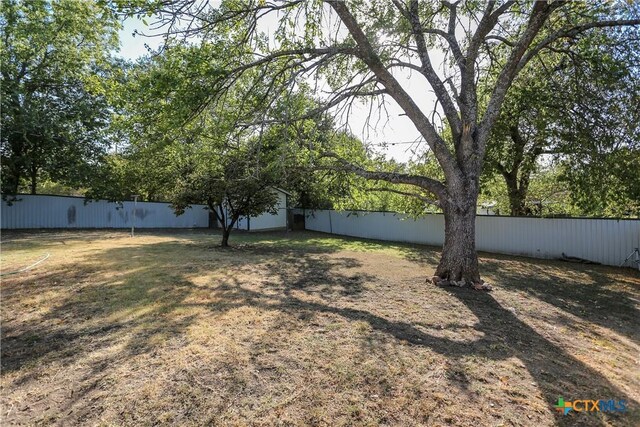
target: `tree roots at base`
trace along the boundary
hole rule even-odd
[[[427,282],[431,281],[434,285],[438,286],[442,286],[469,287],[475,290],[481,290],[490,291],[492,290],[492,286],[485,282],[481,280],[477,282],[468,281],[464,279],[457,281],[444,279],[438,276],[434,276],[427,280]]]

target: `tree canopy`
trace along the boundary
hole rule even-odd
[[[592,3],[547,1],[439,2],[402,1],[250,2],[223,1],[215,7],[199,0],[177,0],[148,5],[120,0],[120,5],[134,14],[157,14],[159,27],[164,25],[168,39],[185,39],[197,44],[205,42],[217,45],[216,54],[224,57],[222,72],[201,81],[207,93],[203,104],[213,102],[242,76],[251,72],[259,80],[269,79],[262,102],[268,106],[306,79],[314,82],[319,91],[327,92],[321,109],[338,108],[356,99],[393,100],[404,112],[422,136],[430,153],[442,172],[441,176],[382,170],[371,170],[334,152],[325,152],[324,156],[335,160],[336,168],[346,169],[366,179],[416,187],[425,202],[437,204],[445,214],[445,242],[441,261],[436,272],[437,282],[481,284],[475,247],[474,227],[476,206],[489,138],[498,118],[510,87],[520,72],[541,53],[560,48],[569,48],[584,34],[594,29],[638,25],[631,7],[622,3],[602,2]],[[398,78],[401,70],[412,73],[426,82],[437,98],[434,106],[421,105],[425,93],[409,93]],[[274,18],[278,24],[266,35],[263,22]],[[438,68],[434,54],[439,49],[443,64]]]
[[[1,147],[2,161],[2,194],[15,194],[27,184],[31,193],[36,193],[38,179],[47,178],[74,186],[86,185],[91,166],[104,154],[109,144],[107,134],[110,111],[107,96],[110,80],[106,77],[111,65],[110,51],[117,46],[117,31],[120,25],[114,11],[95,1],[45,0],[4,0],[0,19],[2,23],[0,33],[2,44],[0,51],[1,69],[2,129]]]
[[[333,129],[330,123],[324,123],[317,117],[286,124],[285,116],[315,102],[300,89],[297,95],[277,100],[269,110],[262,105],[266,86],[247,73],[213,103],[202,104],[203,93],[198,75],[214,76],[220,73],[220,58],[203,63],[201,58],[217,48],[214,44],[206,43],[196,46],[177,42],[164,47],[162,52],[142,60],[129,70],[120,89],[122,106],[120,122],[127,144],[122,146],[119,154],[113,154],[89,194],[93,198],[105,197],[114,200],[128,199],[133,192],[148,198],[170,201],[179,215],[193,204],[206,204],[223,230],[223,246],[227,245],[230,231],[241,217],[251,217],[266,212],[274,213],[278,199],[275,187],[282,186],[297,189],[300,195],[306,191],[306,197],[317,198],[309,191],[319,187],[310,185],[312,172],[307,166],[314,150],[301,149],[302,144],[311,144],[319,138],[328,138]]]
[[[640,112],[638,108],[640,64],[637,30],[594,30],[565,50],[560,48],[539,57],[521,72],[507,96],[502,113],[494,127],[488,146],[486,174],[498,173],[505,181],[512,216],[531,214],[539,198],[529,198],[529,186],[538,168],[553,165],[562,173],[557,174],[557,184],[568,193],[581,212],[588,214],[624,214],[640,201],[631,187],[635,181],[626,174],[633,153],[640,157],[638,144],[640,140]]]

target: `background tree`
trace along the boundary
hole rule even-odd
[[[2,47],[0,51],[2,83],[1,88],[2,110],[1,148],[2,160],[2,194],[14,194],[21,190],[23,183],[28,182],[29,191],[35,195],[39,178],[46,178],[75,187],[84,185],[92,167],[104,153],[108,145],[107,128],[110,111],[106,96],[107,88],[105,76],[109,68],[109,51],[117,46],[117,31],[119,24],[113,11],[94,1],[51,0],[3,1],[0,18]]]
[[[581,215],[590,215],[616,217],[628,216],[635,217],[640,217],[640,182],[638,171],[640,167],[640,150],[637,145],[633,147],[622,147],[610,152],[594,150],[581,156],[576,155],[567,157],[560,180],[566,184],[571,189],[570,196],[573,203],[578,206]]]
[[[223,229],[222,246],[227,246],[231,231],[241,217],[256,216],[265,212],[275,213],[278,197],[273,187],[281,185],[297,173],[294,169],[299,144],[287,144],[303,132],[309,137],[314,131],[313,120],[296,122],[296,128],[275,124],[283,121],[281,115],[297,106],[291,103],[273,108],[268,113],[261,106],[265,88],[247,75],[214,104],[202,105],[203,96],[199,81],[193,79],[199,72],[213,77],[220,72],[216,61],[201,62],[202,55],[210,55],[219,48],[215,44],[203,43],[199,46],[178,43],[166,47],[162,52],[142,60],[128,72],[120,89],[122,104],[122,128],[126,133],[127,146],[121,147],[120,155],[113,155],[89,194],[91,198],[127,199],[134,192],[146,198],[168,200],[179,215],[193,204],[206,204]],[[202,107],[194,111],[194,104]]]
[[[217,41],[232,41],[225,53],[225,72],[203,85],[212,99],[249,70],[270,69],[270,74],[258,73],[259,78],[278,76],[272,82],[296,84],[310,75],[324,80],[318,86],[329,89],[330,95],[323,107],[330,108],[350,99],[365,97],[390,97],[402,108],[426,142],[444,175],[444,181],[428,176],[370,170],[332,153],[325,155],[336,158],[336,167],[345,168],[364,178],[414,186],[431,194],[445,214],[445,241],[436,279],[458,283],[481,284],[475,245],[475,212],[488,139],[509,88],[517,74],[536,56],[559,41],[570,40],[593,28],[637,24],[640,20],[631,18],[623,3],[533,2],[503,1],[443,3],[411,1],[242,2],[224,1],[216,8],[197,0],[176,0],[151,8],[133,8],[138,13],[159,13],[160,23],[168,26],[168,34]],[[397,69],[410,70],[427,81],[438,99],[433,113],[420,107],[418,101],[423,94],[409,94],[394,74]],[[279,25],[271,39],[261,32],[261,19],[277,14]],[[431,55],[434,48],[441,48],[446,60],[437,71]],[[437,112],[442,113],[451,133],[449,141],[443,138]],[[285,93],[279,84],[269,84],[273,100]],[[491,94],[487,99],[479,99],[479,93]],[[493,55],[496,50],[507,51],[506,55]],[[479,90],[478,82],[491,86]],[[483,75],[495,75],[494,79],[483,79]]]
[[[572,196],[575,190],[562,181],[565,166],[553,164],[547,165],[540,165],[531,173],[527,191],[526,214],[536,216],[555,217],[582,216],[586,213],[575,203]],[[481,198],[481,212],[483,205],[495,214],[504,215],[509,215],[511,211],[511,201],[505,181],[501,175],[494,174],[483,179]]]
[[[540,56],[520,73],[506,99],[504,108],[493,130],[488,146],[486,172],[500,174],[506,185],[511,215],[523,215],[534,214],[534,207],[528,199],[531,180],[543,160],[548,164],[557,163],[558,169],[566,171],[556,183],[575,196],[588,190],[591,201],[581,204],[585,213],[605,214],[609,194],[628,195],[627,204],[621,196],[610,204],[625,206],[634,199],[633,192],[623,192],[633,180],[626,184],[625,171],[630,170],[623,154],[635,152],[639,156],[638,146],[640,139],[640,112],[638,108],[640,63],[637,29],[613,30],[596,30],[569,46]],[[597,181],[587,179],[597,176]],[[588,185],[599,181],[597,186]],[[534,196],[535,204],[540,201]]]
[[[222,229],[221,246],[227,247],[230,234],[240,217],[254,217],[264,213],[277,214],[278,195],[274,187],[280,184],[282,174],[281,165],[273,156],[278,148],[267,146],[254,140],[225,146],[203,147],[188,147],[189,154],[180,163],[176,185],[171,191],[170,199],[177,213],[182,214],[185,209],[193,204],[205,203],[215,216]]]

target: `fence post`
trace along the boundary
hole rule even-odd
[[[131,237],[134,237],[135,218],[137,207],[137,200],[139,196],[140,195],[134,194],[136,195],[132,195],[134,199],[134,205],[132,218]]]

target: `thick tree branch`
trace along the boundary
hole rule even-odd
[[[518,72],[534,57],[543,49],[555,41],[562,38],[572,38],[590,29],[597,28],[602,28],[618,26],[635,26],[640,25],[640,19],[631,19],[629,20],[614,20],[598,21],[587,23],[566,29],[559,30],[545,38],[529,49],[519,62],[517,68]]]
[[[466,54],[467,63],[475,63],[478,55],[479,49],[483,41],[486,37],[493,29],[497,23],[500,16],[508,10],[512,5],[516,3],[515,0],[507,1],[501,5],[494,11],[496,1],[493,0],[488,1],[482,17],[474,34],[469,44]]]
[[[492,161],[493,165],[498,172],[504,175],[507,174],[508,174],[508,172],[503,164],[498,161]]]
[[[460,93],[462,120],[468,124],[473,123],[474,127],[477,120],[477,94],[475,78],[476,78],[476,61],[478,58],[479,50],[486,37],[493,29],[498,21],[499,17],[511,7],[516,2],[512,0],[507,1],[500,6],[494,11],[496,0],[489,0],[487,4],[477,28],[470,41],[466,52],[465,61],[460,63],[461,78]]]
[[[452,100],[443,83],[433,68],[424,36],[424,30],[420,21],[418,1],[412,0],[409,6],[409,10],[405,9],[405,17],[410,23],[421,63],[421,67],[422,73],[426,78],[433,89],[442,106],[452,131],[455,140],[459,137],[461,130],[460,118],[457,110]]]
[[[344,159],[332,152],[322,153],[322,157],[335,159],[343,169],[353,173],[363,178],[370,180],[378,180],[396,184],[406,184],[425,189],[434,194],[440,199],[446,197],[446,189],[443,183],[437,180],[427,177],[394,172],[376,171],[369,171]]]
[[[514,125],[509,128],[511,138],[513,142],[514,150],[514,156],[512,166],[512,171],[515,170],[517,171],[520,167],[524,159],[524,153],[526,144],[526,140],[523,138],[517,125]]]
[[[497,40],[509,46],[513,47],[514,45],[515,44],[506,38],[498,35],[492,34],[491,34],[487,36],[486,35],[485,40]]]
[[[440,203],[436,200],[426,197],[418,193],[412,192],[403,191],[389,188],[380,187],[370,188],[366,191],[388,192],[397,194],[416,198],[427,204],[435,206],[440,208]]]
[[[328,4],[332,7],[348,30],[360,49],[360,59],[365,62],[388,92],[404,111],[427,142],[447,177],[458,180],[462,180],[462,174],[445,142],[428,119],[420,109],[412,98],[391,74],[382,62],[365,34],[343,1],[335,0],[327,0]]]
[[[442,4],[449,9],[449,19],[446,37],[445,37],[451,49],[457,64],[459,66],[463,63],[465,59],[458,42],[455,34],[456,30],[457,14],[457,7],[461,0],[459,0],[453,3],[450,3],[446,1],[443,1]]]
[[[214,213],[215,218],[221,223],[219,224],[223,224],[224,220],[222,212],[219,213],[215,206],[213,201],[209,200],[208,199],[207,203],[209,210]],[[221,205],[219,205],[221,210]]]

